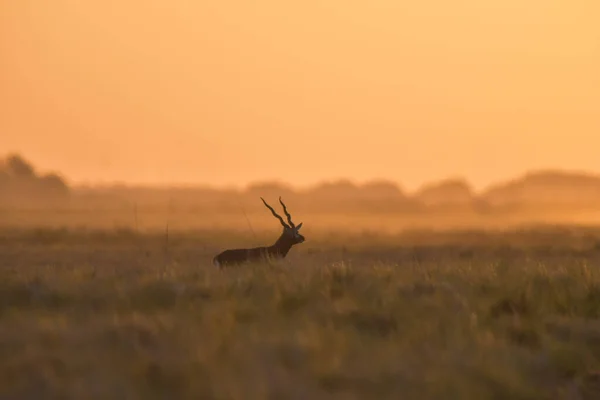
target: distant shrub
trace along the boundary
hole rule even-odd
[[[42,175],[38,175],[32,164],[19,155],[15,154],[9,154],[4,160],[0,160],[0,204],[16,204],[21,205],[25,204],[54,202],[58,200],[64,200],[70,193],[69,187],[63,178],[55,173],[50,173]]]

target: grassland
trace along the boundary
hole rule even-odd
[[[240,233],[214,231],[138,233],[132,231],[0,230],[0,398],[5,399],[426,399],[600,399],[600,229],[556,228],[523,231],[495,232],[408,233],[394,236],[355,235],[345,236],[306,231],[307,242],[293,249],[287,261],[219,271],[210,265],[210,258],[225,247],[273,242],[276,232],[262,234],[251,242]]]

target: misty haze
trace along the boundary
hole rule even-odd
[[[311,399],[445,399],[600,400],[600,0],[400,0],[284,2],[280,0],[158,1],[0,1],[0,399],[212,399],[217,400]]]
[[[600,222],[600,175],[552,170],[534,172],[493,184],[481,191],[476,191],[464,179],[448,179],[424,184],[417,190],[410,192],[402,189],[401,183],[379,180],[358,184],[348,180],[324,182],[301,190],[285,182],[257,182],[240,188],[220,189],[206,185],[173,187],[113,185],[100,186],[69,185],[67,179],[57,172],[39,172],[31,162],[19,155],[7,155],[0,163],[0,205],[4,211],[0,224],[6,227],[60,227],[138,229],[162,230],[168,223],[174,229],[236,229],[251,234],[251,229],[273,229],[270,217],[258,199],[262,197],[274,200],[281,196],[287,201],[306,219],[311,221],[308,229],[329,230],[397,232],[408,229],[473,229],[485,228],[503,229],[542,224],[568,224],[593,225]]]

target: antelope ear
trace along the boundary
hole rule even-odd
[[[299,231],[303,224],[304,223],[299,223],[301,224],[296,225],[296,231]]]

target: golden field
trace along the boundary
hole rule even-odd
[[[307,242],[292,249],[286,261],[221,270],[210,265],[212,256],[226,247],[274,242],[277,231],[261,232],[249,240],[246,234],[221,231],[138,232],[131,230],[4,229],[0,234],[1,275],[0,284],[0,398],[146,399],[161,398],[227,399],[365,399],[376,398],[431,399],[464,398],[491,399],[592,399],[600,389],[600,230],[590,228],[551,227],[505,231],[417,232],[380,236],[372,234],[336,235],[306,231]]]

